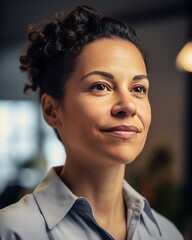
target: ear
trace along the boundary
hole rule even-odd
[[[47,123],[47,124],[56,129],[60,121],[58,113],[58,102],[51,97],[51,96],[46,93],[45,92],[42,96],[41,101],[42,110],[44,118]]]

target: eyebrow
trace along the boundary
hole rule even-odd
[[[148,80],[148,77],[145,75],[138,75],[134,76],[133,80],[143,80],[144,79]]]
[[[113,79],[115,78],[114,75],[108,72],[102,71],[93,71],[85,75],[80,79],[81,81],[87,77],[93,75],[99,75],[109,79]],[[148,80],[148,77],[145,75],[137,75],[133,77],[133,80],[137,80],[136,81],[145,79]]]
[[[114,78],[113,74],[103,71],[94,71],[92,72],[91,72],[82,77],[81,80],[82,80],[87,77],[93,75],[99,75],[110,79],[114,79]]]

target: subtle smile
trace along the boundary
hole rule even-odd
[[[108,128],[101,129],[102,132],[105,132],[113,136],[125,139],[131,138],[135,136],[136,135],[141,132],[138,128],[132,125],[126,126],[128,125],[118,125],[120,126],[116,126]]]

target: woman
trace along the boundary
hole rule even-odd
[[[47,23],[40,27],[32,27],[29,31],[29,45],[26,53],[21,58],[21,69],[29,74],[30,85],[26,85],[25,90],[30,88],[34,91],[39,91],[44,119],[56,132],[58,137],[62,142],[66,151],[66,161],[64,166],[52,168],[44,180],[35,190],[33,194],[26,196],[17,203],[0,211],[0,240],[26,239],[39,239],[43,240],[50,239],[80,239],[84,240],[107,239],[116,239],[120,240],[131,239],[151,239],[178,240],[183,238],[172,223],[151,209],[147,201],[133,189],[124,179],[125,165],[134,161],[144,146],[151,120],[151,112],[148,97],[149,82],[147,76],[146,59],[135,32],[125,22],[102,16],[95,10],[87,6],[82,6],[75,9],[67,15],[57,15],[55,20]]]

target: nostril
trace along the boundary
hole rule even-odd
[[[121,118],[126,117],[129,115],[133,117],[136,115],[136,111],[134,111],[131,113],[130,113],[126,111],[125,111],[121,110],[123,111],[118,111],[114,113],[113,111],[112,114],[113,116]]]
[[[127,116],[127,112],[125,111],[119,111],[114,114],[113,115],[117,117],[123,117]]]

